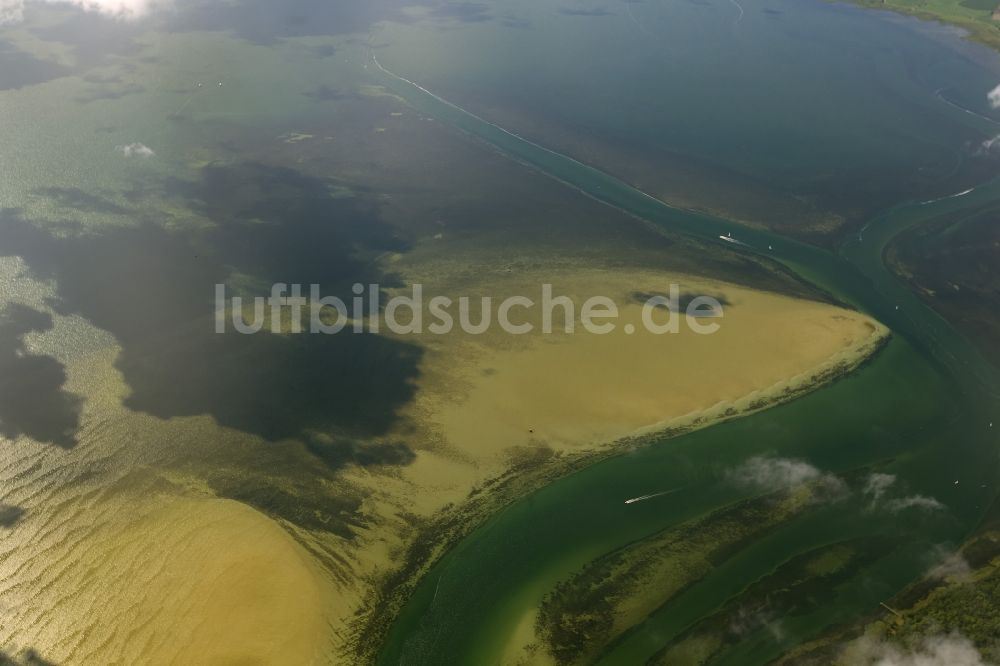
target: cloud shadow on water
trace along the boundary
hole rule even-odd
[[[35,189],[32,193],[46,199],[58,207],[82,213],[108,215],[124,215],[129,212],[126,208],[105,197],[76,188],[47,187]]]
[[[688,292],[682,292],[678,294],[678,309],[680,313],[685,313],[695,300],[704,297],[710,297],[724,307],[729,307],[733,305],[725,295],[719,293],[711,294],[703,294]],[[634,291],[631,295],[632,302],[636,304],[644,305],[653,299],[665,299],[670,302],[670,293],[664,292]],[[662,308],[667,308],[667,306],[658,301],[653,307]]]
[[[14,527],[21,519],[26,514],[25,510],[19,507],[5,504],[0,504],[0,528],[4,528],[8,529]]]
[[[39,653],[32,649],[28,649],[15,654],[15,653],[4,652],[0,651],[0,666],[56,666],[56,664],[41,657]]]
[[[71,49],[79,67],[84,68],[112,63],[115,57],[139,56],[144,47],[138,39],[147,27],[140,22],[133,22],[91,11],[85,11],[77,7],[57,5],[48,8],[54,19],[42,26],[31,28],[36,37],[44,41],[59,43]]]
[[[322,85],[309,91],[303,93],[303,95],[319,102],[334,101],[340,101],[354,97],[354,94],[345,92],[339,89],[324,85]]]
[[[118,100],[131,95],[141,94],[147,90],[139,84],[125,84],[116,86],[108,84],[100,84],[92,87],[76,98],[78,102],[85,104],[100,101]]]
[[[19,304],[10,304],[0,314],[0,435],[13,439],[23,435],[40,442],[53,444],[63,448],[72,448],[76,443],[75,433],[79,425],[81,398],[63,390],[67,377],[64,366],[52,357],[32,354],[26,349],[25,338],[28,334],[51,330],[53,323],[50,315]]]
[[[14,47],[10,43],[0,40],[0,91],[20,88],[46,82],[69,74],[71,70],[61,65],[39,59]]]
[[[214,285],[229,280],[254,285],[252,295],[267,295],[273,282],[320,284],[325,295],[337,295],[349,302],[353,283],[398,284],[377,267],[376,257],[388,251],[401,251],[407,246],[380,217],[377,208],[356,197],[333,197],[328,183],[293,170],[254,164],[204,167],[198,182],[168,182],[166,194],[211,221],[211,227],[195,231],[173,231],[149,222],[126,228],[114,227],[84,234],[52,233],[12,210],[0,212],[0,254],[21,256],[35,275],[56,281],[56,311],[80,315],[115,336],[122,348],[116,363],[131,391],[125,406],[163,418],[209,414],[221,424],[272,440],[299,439],[332,469],[348,465],[400,465],[413,459],[406,445],[357,445],[356,441],[384,435],[395,422],[398,410],[412,398],[421,351],[415,346],[369,334],[277,335],[266,332],[250,335],[214,333]]]

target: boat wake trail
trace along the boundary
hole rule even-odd
[[[973,192],[975,188],[972,188],[956,193],[933,199],[920,202],[920,205],[927,205],[946,200],[951,199],[962,197],[967,195]]]
[[[596,173],[600,173],[594,168],[576,159],[555,151],[532,141],[495,123],[489,121],[443,98],[412,80],[404,78],[383,66],[375,54],[373,49],[369,46],[369,59],[381,73],[416,89],[443,104],[477,121],[485,124],[527,145],[563,160],[570,162],[582,168]],[[588,197],[634,216],[634,214],[598,197],[584,189],[550,174],[546,174],[556,180]],[[633,187],[635,193],[660,206],[674,210],[681,210],[643,191]]]
[[[175,111],[171,113],[168,117],[175,117],[179,116],[184,109],[190,104],[194,97],[194,93],[190,93],[179,107]]]
[[[736,0],[729,0],[731,4],[733,4],[739,11],[739,15],[734,25],[739,25],[743,19],[745,13],[743,8],[741,4]]]
[[[963,191],[928,200],[917,202],[916,205],[925,206],[951,199],[963,197],[975,191],[976,188],[970,188]],[[870,221],[859,230],[857,238],[857,242],[863,242],[864,238],[864,235],[872,225],[878,221],[877,218]]]
[[[1000,126],[1000,123],[994,119],[964,107],[948,99],[943,93],[949,89],[945,87],[937,90],[934,94],[936,98],[948,105],[965,113],[976,117],[986,121],[994,125]]]
[[[681,490],[683,488],[677,488],[673,489],[645,495],[625,500],[625,504],[633,504],[655,498],[672,494]]]
[[[653,36],[646,27],[636,19],[635,15],[633,14],[632,7],[633,2],[630,0],[626,0],[626,10],[627,14],[634,25],[644,34],[648,36]]]

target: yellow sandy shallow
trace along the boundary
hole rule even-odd
[[[113,439],[122,449],[109,458],[127,479],[137,469],[156,479],[163,455],[172,460],[168,477],[181,482],[149,495],[130,493],[131,481],[112,489],[104,482],[64,486],[45,503],[22,498],[30,512],[0,552],[0,598],[12,621],[2,628],[6,647],[36,647],[44,657],[60,664],[328,664],[355,613],[364,609],[371,580],[397,567],[414,532],[408,516],[427,518],[451,503],[463,503],[472,489],[503,473],[520,451],[546,448],[567,453],[601,450],[622,438],[717,416],[808,383],[826,368],[860,362],[886,330],[867,316],[827,305],[688,276],[638,269],[605,270],[570,262],[511,273],[486,268],[471,276],[464,256],[455,275],[437,265],[399,262],[396,267],[406,278],[446,294],[534,295],[543,281],[573,298],[604,294],[623,305],[621,325],[639,316],[632,292],[662,292],[676,281],[685,292],[723,296],[728,303],[719,333],[702,337],[684,329],[677,336],[636,333],[510,336],[502,333],[406,338],[426,349],[414,400],[399,415],[399,427],[385,438],[404,441],[416,451],[415,463],[399,468],[350,468],[340,473],[328,492],[363,495],[366,524],[350,542],[330,534],[310,535],[325,552],[336,552],[344,564],[334,578],[280,523],[238,502],[215,499],[200,480],[206,471],[191,461],[210,451],[238,469],[276,447],[221,428],[202,417],[164,421],[122,409],[121,400],[128,390],[114,368],[114,348],[71,364],[71,384],[86,385],[91,415],[79,448],[70,453],[44,451],[41,466],[79,466],[98,453],[97,443]],[[30,465],[22,449],[17,467]]]
[[[48,585],[22,592],[32,596],[22,602],[48,610],[49,622],[37,622],[18,633],[19,644],[36,646],[46,658],[61,664],[117,664],[250,666],[268,664],[321,664],[330,639],[324,604],[330,590],[307,552],[273,521],[243,504],[229,500],[166,498],[119,505],[98,528],[70,542],[61,556],[67,566],[53,568]]]
[[[401,471],[415,491],[408,500],[428,509],[449,501],[460,501],[475,483],[503,470],[513,452],[542,447],[565,452],[590,450],[624,438],[720,416],[730,407],[741,413],[753,402],[769,400],[813,382],[815,376],[842,364],[855,365],[865,358],[888,330],[866,315],[834,306],[692,277],[644,271],[580,270],[506,278],[491,275],[489,291],[499,298],[512,294],[538,295],[541,282],[552,282],[554,293],[578,296],[605,295],[621,305],[617,329],[609,335],[593,335],[577,327],[575,334],[532,334],[516,337],[492,331],[479,337],[457,332],[445,337],[426,336],[426,354],[416,398],[402,416],[412,442],[414,429],[423,440],[417,462]],[[674,282],[684,293],[716,296],[728,303],[717,334],[699,335],[682,324],[678,334],[657,335],[644,331],[633,292],[666,293]],[[624,330],[625,323],[633,323],[638,331],[630,336]]]

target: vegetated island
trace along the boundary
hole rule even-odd
[[[865,7],[888,10],[926,20],[936,21],[957,26],[967,31],[968,38],[1000,51],[1000,4],[994,0],[850,0],[855,4]]]

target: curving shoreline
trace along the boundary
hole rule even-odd
[[[849,4],[855,5],[868,9],[891,11],[900,15],[909,16],[925,21],[932,21],[957,27],[966,32],[966,38],[1000,52],[1000,33],[997,32],[991,10],[983,9],[970,9],[963,4],[955,3],[957,6],[952,9],[947,2],[927,3],[918,8],[892,0],[848,0]]]
[[[411,82],[379,67],[391,87],[412,105],[480,139],[509,157],[601,202],[652,223],[709,241],[730,230],[745,243],[745,252],[768,257],[830,294],[833,299],[848,303],[875,316],[913,344],[923,360],[957,383],[959,394],[967,394],[997,385],[994,373],[978,367],[978,353],[942,319],[915,298],[885,269],[877,237],[891,230],[901,217],[920,219],[934,215],[940,207],[954,205],[955,199],[922,206],[918,212],[905,204],[895,207],[888,214],[874,219],[867,229],[877,242],[857,243],[836,254],[770,233],[744,227],[736,223],[677,208],[656,199],[596,169],[526,141],[508,131],[471,114]],[[429,545],[423,546],[425,557],[411,557],[405,571],[392,581],[403,597],[411,588],[413,579],[430,568],[427,562],[441,556],[445,549],[428,554]],[[359,634],[369,646],[371,639],[386,635],[384,625],[392,620],[373,618]],[[679,427],[678,431],[661,432],[661,436],[679,435],[727,419],[723,418]],[[605,455],[599,453],[572,466],[572,472],[599,461]],[[980,419],[982,405],[977,402],[963,408]],[[446,525],[436,534],[461,536],[470,530],[450,531]],[[542,486],[547,478],[537,478],[527,491]],[[391,615],[403,605],[393,597]],[[783,402],[805,393],[791,390]],[[754,404],[759,410],[771,405],[764,399]],[[830,382],[846,373],[832,369]],[[929,449],[936,455],[941,453],[936,446]],[[513,485],[517,481],[507,478],[506,483]],[[372,648],[364,654],[371,654],[379,648]]]
[[[669,419],[640,429],[624,437],[578,453],[559,452],[548,449],[529,454],[511,465],[500,475],[473,489],[462,504],[445,508],[418,524],[418,536],[411,542],[402,566],[372,585],[364,607],[377,609],[367,615],[359,615],[352,624],[352,638],[348,644],[348,657],[358,663],[376,662],[392,625],[402,608],[411,598],[419,582],[464,538],[487,523],[506,508],[548,484],[605,460],[654,443],[663,444],[667,440],[721,423],[751,415],[789,402],[844,379],[873,362],[892,340],[890,329],[876,322],[870,322],[870,336],[857,344],[835,353],[818,366],[759,391],[755,391],[733,401],[720,403],[709,408]]]

